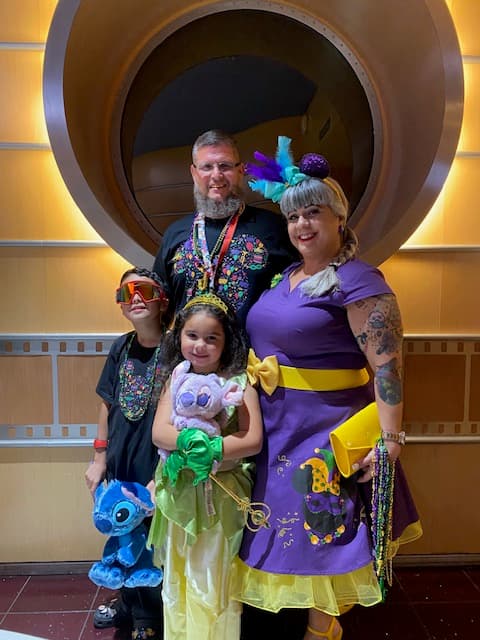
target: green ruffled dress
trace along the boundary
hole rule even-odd
[[[225,638],[235,637],[239,622],[240,608],[230,597],[230,577],[233,561],[239,550],[245,524],[245,514],[227,492],[211,480],[193,486],[193,471],[183,468],[174,487],[163,475],[163,465],[160,461],[156,471],[156,509],[150,531],[148,544],[154,547],[155,564],[164,568],[163,598],[165,613],[165,629],[169,638]],[[223,462],[216,474],[217,479],[241,500],[251,499],[253,464],[239,460]],[[228,418],[222,430],[223,436],[236,432],[239,428],[236,407],[226,408]],[[234,378],[245,389],[247,382],[246,373]],[[211,635],[216,625],[215,635]]]

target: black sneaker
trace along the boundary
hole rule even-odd
[[[121,599],[117,597],[115,597],[110,600],[100,605],[99,606],[94,613],[93,618],[94,627],[98,629],[112,628],[113,627],[118,628],[132,624],[131,615],[124,608]]]

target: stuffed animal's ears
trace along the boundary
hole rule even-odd
[[[151,499],[150,493],[148,489],[138,483],[132,483],[124,482],[121,487],[121,491],[126,498],[136,505],[148,515],[152,514],[154,510],[154,505]]]
[[[191,364],[188,360],[184,360],[177,365],[174,369],[171,375],[171,381],[172,395],[176,395],[176,390],[183,380],[184,377],[188,372],[190,368]]]
[[[191,364],[188,360],[183,360],[185,361],[180,362],[174,369],[172,373],[172,381],[176,379],[179,375],[187,373],[190,370]]]
[[[244,392],[242,386],[237,383],[233,381],[227,381],[222,390],[223,394],[222,402],[223,406],[240,406],[243,401],[243,396]]]

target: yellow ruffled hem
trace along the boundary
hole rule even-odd
[[[408,525],[403,531],[398,540],[399,545],[406,544],[418,539],[423,535],[423,530],[420,521],[416,521]]]
[[[394,558],[398,551],[400,546],[414,541],[420,538],[423,534],[423,530],[420,521],[416,521],[416,522],[409,524],[402,532],[399,538],[393,540],[390,544],[389,558],[391,559]]]
[[[275,613],[284,608],[315,608],[333,616],[338,616],[350,606],[357,604],[364,606],[372,606],[382,601],[382,595],[372,564],[345,574],[330,576],[308,576],[285,574],[274,574],[252,568],[237,558],[234,563],[232,574],[232,588],[231,597],[249,605]]]

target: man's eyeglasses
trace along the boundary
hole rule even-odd
[[[241,162],[232,163],[230,162],[217,162],[215,163],[206,163],[199,165],[192,165],[200,172],[206,174],[212,173],[216,166],[220,173],[227,173],[232,171],[239,166],[240,166]]]
[[[144,303],[148,303],[157,300],[164,302],[168,301],[167,300],[165,293],[161,287],[155,284],[143,281],[129,281],[119,287],[116,291],[116,303],[130,304],[136,292],[140,296]]]

